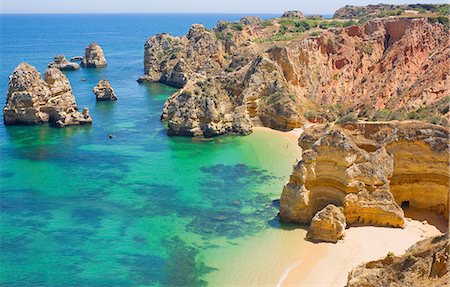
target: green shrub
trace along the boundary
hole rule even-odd
[[[231,27],[233,30],[237,30],[239,31],[243,30],[244,26],[242,23],[236,22],[237,23],[232,23]]]
[[[394,255],[395,254],[391,251],[390,251],[387,253],[387,257],[393,257]]]
[[[357,121],[357,117],[353,112],[349,112],[349,113],[337,119],[336,123],[339,124],[352,123]]]
[[[322,34],[322,32],[316,31],[314,32],[313,32],[309,35],[315,37],[316,37]]]
[[[267,27],[272,26],[274,25],[272,21],[268,20],[263,20],[265,21],[261,22],[261,26],[263,27]]]

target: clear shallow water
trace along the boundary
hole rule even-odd
[[[84,69],[66,74],[71,82],[79,107],[89,107],[94,122],[91,127],[71,127],[57,129],[46,126],[20,127],[6,127],[0,123],[0,286],[202,286],[210,274],[220,274],[220,264],[215,264],[221,251],[268,231],[279,230],[275,219],[278,209],[270,203],[280,195],[282,186],[291,171],[295,149],[286,139],[269,133],[259,132],[247,137],[222,137],[207,141],[168,136],[159,118],[165,99],[176,90],[160,84],[139,85],[135,80],[143,73],[143,44],[148,36],[161,32],[183,35],[191,24],[200,22],[211,28],[220,19],[237,20],[243,15],[186,15],[76,15],[0,16],[1,36],[0,57],[0,106],[4,106],[9,76],[20,61],[27,61],[43,72],[56,53],[68,56],[82,55],[87,44],[95,40],[103,47],[109,65],[103,69]],[[114,87],[119,100],[113,103],[96,102],[91,90],[102,77],[106,77]],[[213,254],[214,260],[208,261],[209,253]]]

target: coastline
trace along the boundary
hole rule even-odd
[[[401,255],[410,247],[418,241],[441,234],[449,227],[443,219],[431,212],[412,210],[405,210],[406,225],[404,229],[398,228],[367,226],[356,226],[348,228],[344,239],[335,244],[329,243],[313,243],[305,240],[306,230],[300,227],[289,230],[283,230],[283,235],[275,235],[276,231],[270,235],[266,234],[260,234],[260,248],[248,243],[248,252],[239,255],[242,266],[230,268],[229,275],[239,270],[230,283],[239,286],[247,285],[251,282],[252,286],[260,286],[263,281],[256,274],[260,275],[279,271],[279,266],[284,264],[284,271],[280,273],[276,285],[265,276],[266,286],[345,286],[348,274],[351,270],[360,264],[385,257],[389,251],[397,255]],[[274,262],[268,271],[269,266],[251,266],[252,269],[262,268],[263,270],[253,272],[252,278],[257,281],[242,282],[238,278],[238,274],[246,274],[244,266],[252,261],[247,258],[257,255],[256,249],[262,250],[263,244],[265,248],[266,256],[270,254],[266,249],[277,249],[281,256],[272,259]],[[255,131],[270,133],[286,138],[290,142],[296,145],[303,129],[297,129],[287,132],[279,131],[264,127],[254,127]],[[279,239],[271,244],[264,244],[261,238],[275,236]],[[292,244],[291,248],[286,248],[286,244]],[[301,147],[297,148],[301,153]],[[287,258],[281,259],[284,255]]]

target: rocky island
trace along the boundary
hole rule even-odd
[[[43,80],[41,74],[32,66],[26,63],[21,63],[14,71],[10,77],[9,86],[6,98],[6,104],[3,111],[4,121],[5,125],[18,125],[16,124],[30,125],[48,123],[58,127],[62,127],[70,125],[79,125],[89,124],[93,123],[88,110],[86,107],[79,113],[69,80],[61,71],[55,68],[46,69]]]
[[[103,79],[99,81],[97,85],[93,88],[93,91],[96,96],[96,100],[99,101],[113,101],[117,100],[117,98],[113,88],[107,80],[103,78]]]
[[[79,64],[73,62],[69,62],[64,55],[57,55],[59,56],[55,56],[53,61],[47,66],[50,68],[56,68],[63,71],[79,70],[80,67]]]
[[[85,49],[85,54],[82,60],[81,65],[82,67],[93,68],[101,68],[106,66],[107,64],[106,58],[105,58],[103,50],[97,43],[90,43]]]

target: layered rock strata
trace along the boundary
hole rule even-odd
[[[32,66],[26,63],[21,63],[14,71],[10,77],[8,90],[6,98],[6,104],[4,108],[4,121],[5,125],[13,125],[18,124],[31,125],[45,123],[47,122],[55,126],[60,127],[71,125],[80,125],[93,123],[87,108],[85,108],[79,113],[69,81],[61,71],[55,68],[46,69],[43,80],[40,73]]]
[[[379,260],[366,263],[355,268],[349,273],[348,278],[347,287],[367,287],[388,286],[397,287],[404,286],[419,287],[426,286],[435,287],[448,286],[450,281],[449,268],[449,241],[448,234],[422,240],[409,248],[403,256],[396,256],[389,254],[386,258]]]
[[[289,181],[284,188],[280,202],[280,218],[284,221],[305,224],[310,224],[315,214],[330,203],[343,208],[347,224],[360,223],[385,226],[402,227],[404,223],[403,211],[400,206],[431,210],[448,219],[449,203],[449,129],[441,126],[417,122],[398,122],[376,123],[360,122],[346,124],[341,126],[326,124],[315,125],[305,130],[299,140],[299,144],[303,149],[302,160],[295,166]]]
[[[117,99],[116,95],[114,91],[114,90],[110,84],[106,79],[103,79],[98,82],[98,84],[93,88],[93,92],[96,96],[96,100],[99,101],[116,101]]]
[[[85,54],[80,66],[84,67],[101,68],[106,66],[107,62],[102,49],[97,43],[90,43],[85,49]]]
[[[337,109],[344,114],[350,111],[360,117],[374,117],[378,111],[388,111],[394,115],[403,115],[432,106],[434,115],[445,120],[448,115],[448,101],[444,100],[448,94],[447,75],[446,71],[449,64],[448,31],[440,24],[430,23],[425,19],[387,19],[370,21],[362,26],[329,29],[314,37],[303,34],[291,34],[288,41],[275,39],[287,28],[284,18],[260,22],[247,19],[234,23],[220,21],[214,29],[208,30],[200,24],[193,25],[186,36],[178,37],[162,34],[148,38],[145,46],[144,75],[139,81],[162,82],[182,89],[167,100],[162,116],[169,124],[170,133],[193,136],[213,136],[225,133],[248,134],[254,125],[261,125],[281,130],[288,130],[302,125],[306,122],[305,115],[306,111],[328,114]],[[265,41],[273,37],[274,41]]]
[[[79,70],[80,67],[79,64],[71,62],[68,61],[64,55],[59,55],[55,56],[53,61],[47,66],[50,68],[56,68],[60,70],[68,70],[66,71],[75,70]]]

